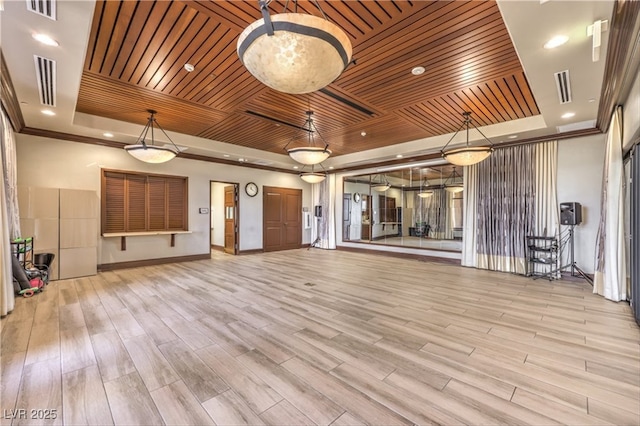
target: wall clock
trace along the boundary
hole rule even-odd
[[[361,199],[361,197],[360,193],[356,193],[358,192],[354,193],[353,198],[355,203],[359,203]]]
[[[245,187],[245,191],[248,196],[253,197],[257,195],[259,190],[258,191],[258,186],[253,182],[248,182]]]

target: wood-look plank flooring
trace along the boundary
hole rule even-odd
[[[300,425],[415,424],[593,424],[640,425],[640,332],[627,303],[613,303],[593,294],[589,284],[575,280],[546,281],[440,263],[341,251],[294,250],[242,256],[213,252],[211,260],[105,272],[92,277],[52,282],[43,293],[29,299],[18,298],[14,312],[1,320],[2,424],[252,424]]]

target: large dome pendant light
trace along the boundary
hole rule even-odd
[[[462,166],[472,165],[480,162],[490,156],[493,151],[493,144],[476,126],[472,124],[471,116],[471,112],[463,112],[464,121],[447,143],[441,150],[441,154],[444,159],[455,165]],[[469,126],[472,125],[480,134],[483,138],[489,142],[489,146],[469,146]],[[445,150],[454,138],[459,132],[466,125],[466,144],[464,147],[460,148],[451,149],[447,151]]]
[[[327,20],[317,0],[313,0],[324,18],[298,13],[283,13],[270,16],[268,10],[269,0],[258,1],[263,18],[252,23],[240,34],[237,44],[237,52],[240,59],[249,72],[261,82],[271,88],[284,93],[297,94],[309,93],[321,89],[337,79],[351,61],[352,47],[349,39],[339,27]],[[283,10],[287,9],[288,0]],[[298,2],[294,1],[296,10]]]
[[[156,110],[146,110],[150,115],[142,132],[134,145],[127,145],[123,148],[131,155],[141,161],[154,164],[167,162],[175,157],[181,151],[161,127],[155,118]],[[154,132],[154,124],[158,127],[173,146],[159,146],[155,145]],[[151,138],[150,143],[147,143],[146,138],[150,131]]]

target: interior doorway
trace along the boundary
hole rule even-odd
[[[237,255],[239,251],[239,198],[238,193],[239,184],[226,182],[210,181],[210,206],[209,210],[210,220],[210,246],[212,250],[216,250],[231,254]]]

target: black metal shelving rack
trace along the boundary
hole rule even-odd
[[[537,236],[526,236],[527,258],[527,276],[531,276],[535,279],[540,278],[546,278],[550,280],[558,279],[559,265],[559,245],[557,237]]]

